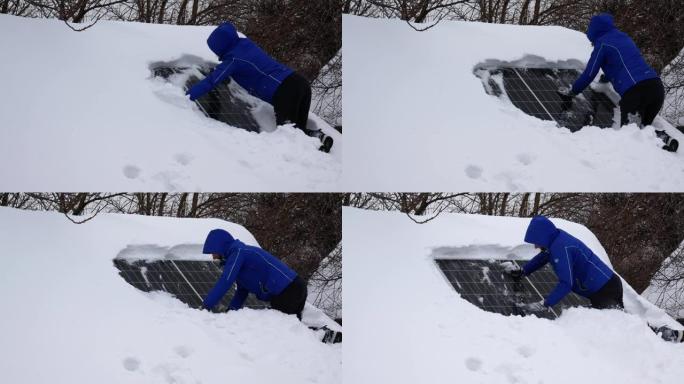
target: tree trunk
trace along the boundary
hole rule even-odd
[[[186,8],[189,0],[182,0],[182,1],[179,8],[179,13],[178,15],[176,24],[180,25],[185,24],[185,20]]]
[[[164,210],[168,193],[161,193],[160,200],[158,207],[157,215],[159,216],[163,216],[164,214]]]
[[[182,193],[179,200],[179,203],[176,216],[179,217],[185,217],[186,205],[186,201],[188,193]]]
[[[164,23],[167,0],[162,0],[160,6],[157,22],[160,24]]]
[[[540,204],[541,198],[541,193],[535,193],[534,200],[534,204],[532,212],[532,216],[540,214],[539,213]]]
[[[196,24],[197,22],[198,9],[199,5],[199,0],[193,0],[192,11],[191,17],[188,23],[189,24]]]
[[[539,24],[539,20],[541,11],[541,1],[539,0],[535,0],[534,12],[532,20],[530,24],[536,25]]]
[[[499,23],[504,24],[506,23],[506,18],[508,11],[509,0],[504,0],[501,7],[500,14]]]

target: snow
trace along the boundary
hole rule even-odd
[[[347,283],[343,293],[345,308],[345,332],[349,335],[344,344],[344,381],[359,383],[386,382],[398,384],[419,382],[434,383],[576,383],[580,382],[659,383],[679,383],[684,372],[684,345],[665,342],[648,328],[646,322],[680,328],[672,318],[640,297],[630,287],[624,287],[627,311],[575,308],[564,311],[560,318],[554,321],[533,317],[505,316],[484,311],[462,299],[443,277],[434,262],[435,250],[441,248],[459,250],[463,256],[468,249],[486,254],[480,247],[492,247],[494,259],[506,258],[506,253],[514,253],[521,259],[529,258],[531,250],[521,245],[529,219],[457,214],[442,214],[426,224],[416,224],[398,212],[379,212],[345,208],[343,212],[344,272]],[[554,224],[575,234],[604,260],[608,261],[605,251],[589,230],[577,224],[554,219]]]
[[[236,224],[214,219],[181,219],[108,214],[101,214],[85,224],[75,225],[58,213],[33,212],[2,208],[0,212],[0,247],[4,262],[0,271],[0,300],[6,309],[0,320],[0,370],[4,382],[49,383],[95,382],[102,383],[214,383],[235,382],[266,383],[340,383],[342,366],[341,345],[322,344],[320,334],[310,329],[295,318],[276,311],[244,309],[221,314],[192,309],[170,295],[162,292],[143,293],[120,277],[112,261],[124,250],[137,245],[155,245],[166,252],[149,247],[152,258],[203,242],[207,232],[215,227],[233,231],[244,242],[257,245],[253,236]],[[304,317],[314,321],[325,322],[320,311],[309,306]]]
[[[648,287],[642,292],[642,296],[651,302],[661,306],[674,316],[684,319],[684,279],[681,278],[682,274],[682,256],[684,253],[684,242],[682,242],[678,248],[663,262],[660,269],[656,274]],[[661,281],[657,281],[656,277],[661,279]]]
[[[148,190],[183,191],[218,190],[272,192],[287,191],[332,191],[340,189],[342,136],[322,120],[312,114],[309,118],[335,139],[335,146],[329,155],[318,151],[319,141],[290,126],[276,128],[271,105],[259,101],[253,112],[262,125],[262,134],[251,133],[205,117],[178,85],[152,77],[150,66],[160,61],[167,62],[189,57],[213,63],[217,59],[205,44],[212,27],[157,25],[127,22],[101,21],[84,32],[73,32],[60,21],[52,19],[33,19],[0,15],[0,71],[3,75],[3,94],[0,98],[0,129],[3,139],[0,145],[0,190]]]
[[[433,28],[423,32],[416,32],[403,21],[387,19],[373,19],[344,15],[343,20],[343,49],[344,115],[347,132],[343,179],[345,188],[356,191],[381,190],[498,190],[513,191],[534,190],[557,191],[670,191],[684,188],[684,154],[664,152],[652,126],[641,130],[635,124],[614,130],[588,126],[575,133],[555,127],[555,123],[534,118],[499,98],[486,94],[481,80],[473,73],[476,67],[492,60],[512,62],[535,56],[550,62],[561,62],[572,67],[585,63],[591,52],[591,45],[582,33],[559,27],[522,26],[443,21]],[[682,142],[684,136],[659,117],[654,124]]]

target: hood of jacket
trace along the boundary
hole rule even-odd
[[[551,245],[560,232],[550,220],[544,216],[539,215],[532,218],[525,235],[524,241],[528,243],[544,247],[544,248],[549,249]]]
[[[225,54],[233,49],[238,43],[240,38],[238,36],[236,28],[229,22],[224,22],[215,29],[210,35],[207,40],[207,43],[210,48],[221,60]]]
[[[237,241],[233,237],[230,233],[224,230],[220,229],[215,229],[210,231],[205,241],[203,249],[203,254],[216,254],[225,255],[233,244]]]
[[[612,30],[615,29],[613,16],[607,13],[602,13],[592,17],[589,24],[586,34],[589,40],[593,43],[600,37]]]

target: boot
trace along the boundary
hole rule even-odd
[[[678,142],[677,140],[673,138],[663,130],[656,130],[656,135],[666,144],[661,148],[663,149],[670,152],[676,152],[678,149]]]

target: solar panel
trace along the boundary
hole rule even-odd
[[[193,308],[202,308],[202,302],[223,272],[213,261],[167,260],[159,260],[153,261],[139,260],[131,261],[123,259],[115,259],[114,264],[120,272],[119,273],[128,283],[145,292],[156,291],[162,291],[170,293],[184,303]],[[256,308],[267,308],[268,304],[250,295],[245,302],[245,307]],[[234,285],[219,303],[227,307],[235,292]]]
[[[488,69],[489,74],[485,88],[487,92],[496,96],[504,95],[517,107],[527,114],[545,120],[549,120],[557,122],[559,126],[565,127],[574,132],[585,126],[590,125],[606,128],[613,126],[615,104],[604,94],[587,88],[570,103],[565,103],[557,92],[560,87],[570,87],[576,78],[580,75],[579,71],[572,69],[544,68],[526,68],[506,67],[500,68]],[[498,84],[496,79],[503,79]]]
[[[251,112],[253,105],[245,99],[247,92],[236,83],[230,79],[221,83],[204,96],[195,101],[206,116],[220,121],[235,127],[241,128],[253,132],[260,132],[260,128]],[[174,75],[187,75],[188,79],[184,86],[184,90],[186,91],[200,80],[195,74],[197,70],[205,76],[212,71],[212,67],[203,68],[175,67],[170,67],[161,66],[153,68],[153,76],[168,79]]]
[[[528,303],[538,302],[548,295],[555,287],[558,281],[551,267],[547,265],[516,283],[506,272],[506,263],[516,263],[519,267],[522,264],[516,261],[488,260],[469,260],[437,259],[436,263],[449,282],[462,298],[486,311],[499,313],[505,315],[533,315],[553,319],[559,316],[564,308],[576,306],[590,306],[589,301],[573,293],[569,294],[550,311],[531,312],[520,305]]]

